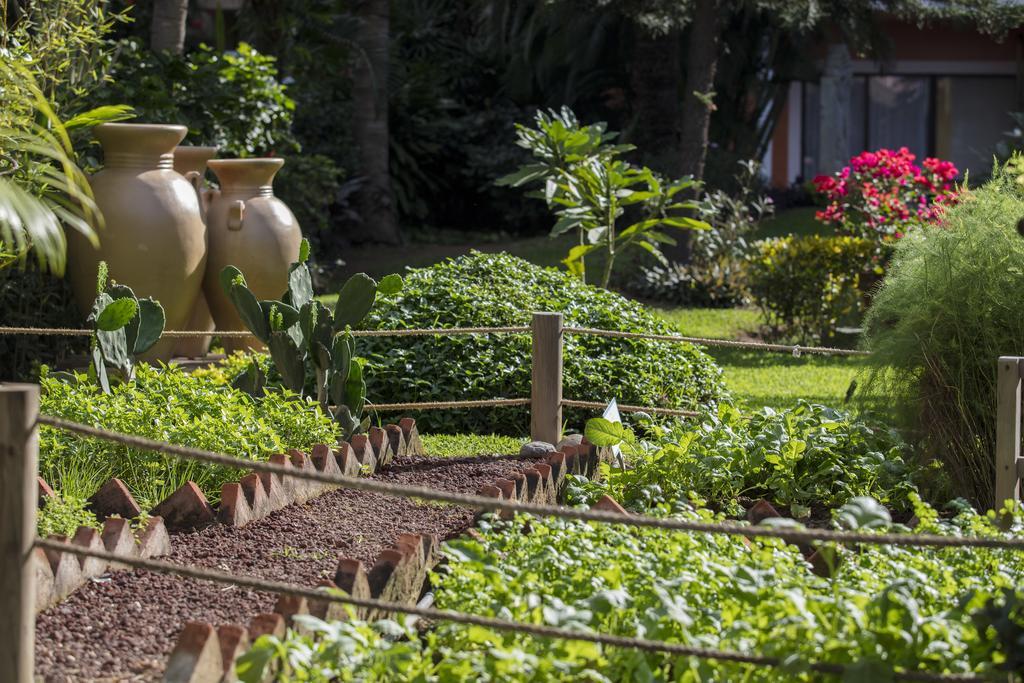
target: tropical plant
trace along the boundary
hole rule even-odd
[[[63,274],[66,257],[65,227],[79,232],[94,244],[98,244],[97,229],[102,228],[102,218],[94,201],[88,181],[76,162],[70,133],[102,122],[122,119],[126,114],[123,108],[107,107],[86,112],[66,122],[60,119],[29,70],[18,64],[0,63],[0,134],[4,137],[5,147],[0,158],[0,241],[8,255],[0,267],[7,266],[32,252],[41,267],[59,275]]]
[[[759,163],[751,160],[739,162],[740,169],[733,178],[734,192],[718,189],[705,193],[698,204],[699,216],[710,225],[710,229],[693,232],[690,242],[691,256],[689,263],[660,264],[641,268],[628,285],[630,292],[648,299],[689,306],[732,307],[745,302],[744,266],[751,249],[750,238],[762,220],[775,214],[772,199],[758,193],[761,180]]]
[[[20,0],[16,2],[0,2],[0,47],[6,65],[19,64],[30,73],[44,97],[59,115],[66,118],[84,108],[81,101],[95,86],[105,80],[104,64],[113,47],[107,39],[116,26],[129,22],[129,10],[113,11],[109,0]],[[17,91],[7,91],[11,84],[5,84],[4,109],[0,116],[20,110],[5,99],[8,95],[13,100],[18,99]]]
[[[379,329],[511,326],[528,325],[532,311],[562,312],[567,325],[633,332],[670,334],[673,330],[641,304],[601,288],[586,285],[567,273],[540,267],[510,255],[475,253],[407,273],[402,293],[381,303],[369,316],[365,327]],[[360,343],[375,371],[367,379],[369,393],[377,400],[391,403],[410,400],[435,401],[526,397],[530,395],[530,341],[525,335],[463,335],[430,337],[364,338]],[[605,400],[615,397],[624,403],[695,409],[715,404],[725,393],[718,368],[711,358],[692,345],[641,340],[622,340],[580,335],[564,336],[564,389],[566,397]],[[424,431],[451,433],[465,432],[521,435],[529,427],[528,410],[519,406],[487,409],[428,411],[413,415]],[[582,425],[588,411],[567,408],[564,418],[571,424]]]
[[[108,273],[106,263],[100,262],[97,278],[97,295],[88,319],[93,327],[91,350],[92,363],[89,368],[88,376],[100,386],[105,394],[111,392],[107,369],[107,364],[112,365],[119,374],[119,380],[126,382],[134,378],[135,356],[143,354],[155,345],[163,333],[166,319],[164,310],[159,302],[150,297],[138,299],[130,287],[112,281],[107,283]]]
[[[942,209],[958,202],[958,191],[954,184],[959,172],[953,163],[935,158],[925,158],[920,166],[914,163],[916,157],[905,146],[898,150],[880,149],[874,152],[866,151],[852,158],[849,165],[832,176],[817,176],[814,180],[816,190],[824,196],[827,206],[816,214],[818,219],[835,227],[839,233],[884,242],[900,238],[908,232],[924,224],[934,223],[940,218]]]
[[[309,243],[303,239],[299,260],[290,266],[287,290],[279,300],[258,300],[249,288],[241,271],[233,266],[225,267],[220,276],[221,285],[247,327],[259,340],[268,346],[274,369],[286,389],[317,401],[325,414],[337,422],[346,438],[368,427],[369,418],[363,419],[366,391],[362,364],[355,354],[355,343],[349,329],[360,324],[371,310],[378,296],[392,296],[402,289],[402,278],[397,275],[388,275],[379,284],[364,273],[352,276],[339,290],[333,310],[313,298],[312,278],[306,262],[309,256]],[[258,361],[254,360],[246,373],[237,378],[236,386],[254,395],[261,395],[266,380]]]
[[[660,261],[668,264],[661,251],[661,244],[674,244],[675,240],[662,228],[689,229],[708,229],[707,224],[688,215],[698,209],[696,202],[676,197],[681,191],[694,189],[694,182],[687,178],[668,181],[647,168],[638,168],[618,157],[634,147],[611,144],[618,134],[609,131],[603,122],[583,126],[569,108],[563,107],[561,111],[537,112],[534,128],[517,124],[518,145],[531,151],[536,161],[498,180],[498,184],[516,187],[539,183],[544,189],[528,195],[543,199],[558,218],[550,233],[554,237],[576,229],[580,240],[563,261],[571,271],[585,281],[587,254],[599,249],[604,255],[604,266],[600,281],[602,287],[608,287],[617,255],[634,246],[644,249]],[[631,223],[621,229],[618,223],[628,212]]]
[[[1002,502],[993,500],[996,429],[996,360],[1002,355],[1024,355],[1024,313],[1015,295],[1024,285],[1024,242],[1019,221],[1024,214],[1024,187],[1016,181],[1016,165],[995,167],[992,180],[981,187],[962,194],[960,203],[945,210],[938,226],[926,226],[897,241],[893,261],[865,319],[866,347],[871,351],[872,383],[900,411],[904,421],[925,443],[925,451],[946,464],[957,493],[987,508]]]

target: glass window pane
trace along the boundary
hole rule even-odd
[[[929,98],[929,79],[922,77],[890,76],[877,76],[869,78],[868,87],[869,102],[868,117],[868,145],[870,149],[907,147],[920,159],[927,155],[929,149],[928,130]]]
[[[1013,77],[987,77],[966,76],[941,79],[937,100],[937,155],[953,162],[963,174],[968,169],[972,179],[984,178],[990,174],[996,145],[1014,125],[1007,113],[1017,108],[1015,84]]]

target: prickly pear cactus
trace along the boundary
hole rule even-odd
[[[117,283],[107,283],[105,263],[99,270],[98,293],[88,320],[93,325],[92,358],[89,375],[106,393],[110,393],[110,376],[107,371],[107,366],[112,366],[122,381],[130,381],[134,374],[135,356],[145,353],[159,340],[164,330],[165,316],[162,306],[152,298],[138,299],[131,288]]]
[[[370,420],[363,417],[366,395],[362,360],[356,357],[354,339],[349,330],[361,323],[372,308],[378,296],[389,296],[401,290],[403,280],[397,275],[388,275],[378,284],[374,279],[363,273],[352,276],[342,287],[333,310],[314,298],[311,276],[306,262],[309,256],[308,242],[303,240],[299,260],[290,266],[287,291],[276,301],[258,300],[249,288],[243,273],[235,266],[228,266],[220,274],[221,285],[248,329],[268,347],[273,364],[285,388],[318,401],[324,411],[336,421],[346,438],[367,428]],[[262,392],[266,381],[255,362],[253,367],[236,381],[237,386],[255,395]]]

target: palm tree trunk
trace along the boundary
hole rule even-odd
[[[353,138],[358,141],[361,172],[364,181],[357,200],[362,222],[361,237],[371,241],[393,244],[402,243],[392,201],[389,168],[388,93],[389,53],[389,0],[364,0],[354,10],[362,23],[358,40],[358,53],[353,75]]]
[[[152,17],[150,25],[150,46],[153,51],[167,51],[177,54],[183,53],[186,33],[186,23],[188,11],[188,0],[154,0]]]

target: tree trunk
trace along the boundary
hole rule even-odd
[[[693,20],[690,29],[690,38],[688,47],[686,87],[683,99],[682,157],[681,162],[682,172],[699,180],[703,178],[704,167],[707,152],[710,118],[714,107],[711,99],[713,91],[720,46],[720,35],[719,0],[695,0]]]
[[[714,107],[712,98],[720,46],[720,0],[695,0],[693,19],[689,29],[686,64],[686,80],[682,104],[682,129],[681,133],[679,174],[692,176],[695,180],[702,180],[709,141],[710,118]],[[664,254],[672,261],[687,263],[692,260],[691,237],[689,231],[679,231],[675,235],[677,245],[665,245]]]
[[[182,54],[184,50],[188,9],[188,0],[154,0],[152,17],[150,27],[150,47],[154,52],[167,51],[177,54]]]
[[[361,22],[355,68],[353,72],[353,138],[358,141],[361,172],[364,182],[358,194],[357,205],[362,221],[359,237],[366,240],[391,244],[402,243],[392,201],[389,167],[388,96],[389,46],[389,0],[363,0],[355,10]]]
[[[641,163],[673,178],[681,174],[682,161],[681,136],[682,103],[680,95],[682,79],[681,66],[678,58],[679,34],[674,31],[667,34],[655,35],[636,25],[631,71],[633,121],[629,138],[637,147]]]

